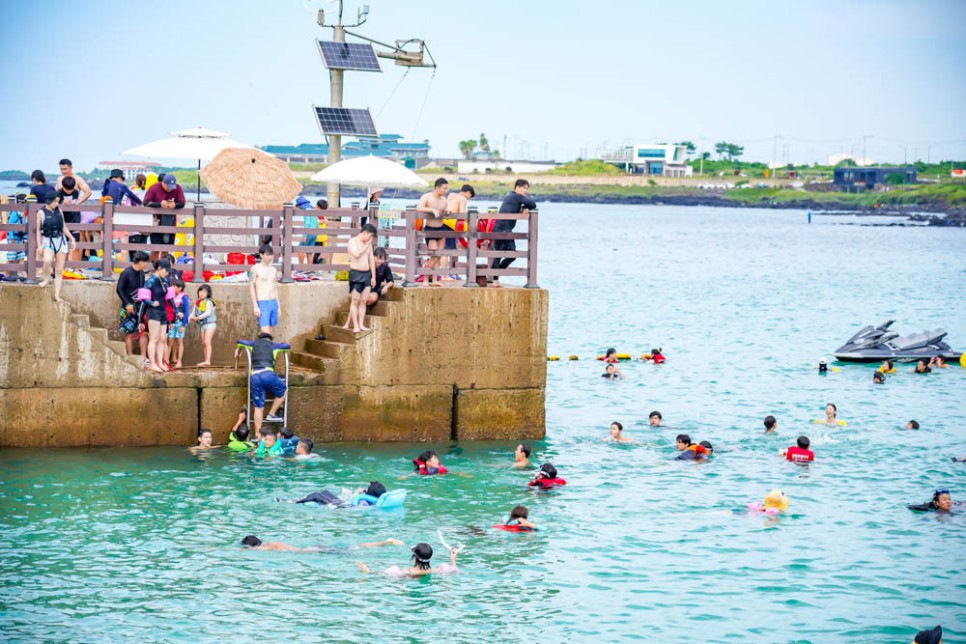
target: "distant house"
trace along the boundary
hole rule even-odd
[[[833,184],[843,191],[858,191],[874,189],[877,185],[917,183],[917,173],[914,166],[905,167],[843,167],[834,169]]]
[[[633,174],[680,177],[692,175],[693,170],[686,160],[687,146],[670,144],[652,144],[627,146],[603,153],[600,157],[603,161],[617,166]]]
[[[459,160],[457,164],[457,170],[460,175],[490,172],[500,172],[504,171],[516,174],[536,174],[550,172],[556,168],[556,161],[503,160],[480,160]]]
[[[428,164],[430,146],[428,140],[418,143],[405,143],[401,141],[402,136],[397,134],[384,134],[376,139],[367,139],[348,142],[342,146],[342,158],[350,158],[370,155],[401,161],[412,167],[422,167]],[[328,159],[329,146],[325,144],[308,144],[304,143],[295,146],[269,145],[261,146],[262,150],[289,163],[325,163]]]
[[[146,175],[152,172],[156,172],[160,165],[146,161],[101,161],[98,165],[98,169],[105,170],[111,170],[118,169],[123,170],[125,181],[133,181],[139,173]]]

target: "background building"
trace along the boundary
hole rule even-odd
[[[428,140],[418,143],[403,143],[399,134],[384,134],[376,138],[355,140],[342,145],[342,159],[369,155],[397,160],[412,168],[422,167],[428,164],[430,146]],[[329,146],[325,143],[315,144],[302,143],[294,146],[272,145],[261,146],[262,150],[289,163],[327,163]]]
[[[536,174],[549,172],[556,168],[556,161],[519,161],[499,159],[493,160],[464,160],[457,161],[457,169],[460,174],[469,174],[491,172],[509,172],[517,174]]]
[[[604,153],[600,156],[603,161],[620,167],[630,173],[637,174],[677,177],[690,176],[694,173],[687,161],[686,147],[682,145],[664,144],[626,146]]]
[[[835,168],[833,175],[833,184],[843,191],[854,191],[871,190],[877,185],[899,185],[917,183],[917,172],[914,166],[906,167],[865,167],[861,168],[851,167]]]
[[[121,169],[124,173],[125,181],[133,181],[138,174],[142,174],[146,175],[152,172],[156,172],[162,165],[145,161],[101,161],[98,165],[98,169],[109,171],[115,169]]]

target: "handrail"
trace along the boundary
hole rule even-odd
[[[292,282],[299,265],[293,265],[294,254],[312,254],[325,258],[327,263],[308,270],[346,270],[348,265],[333,263],[335,257],[346,254],[348,241],[358,230],[361,218],[366,217],[377,228],[379,237],[386,241],[390,265],[404,272],[404,285],[413,285],[421,275],[466,274],[465,287],[476,288],[478,277],[497,278],[507,276],[525,277],[525,288],[537,288],[537,249],[538,211],[524,211],[518,214],[489,213],[482,215],[472,208],[461,218],[466,224],[466,233],[447,229],[432,232],[434,237],[462,239],[455,249],[429,250],[426,245],[426,230],[417,230],[418,213],[411,207],[381,227],[377,209],[350,208],[302,211],[289,204],[278,210],[209,209],[203,202],[181,209],[167,209],[115,204],[108,199],[103,204],[91,203],[61,206],[61,212],[98,213],[93,224],[66,224],[72,232],[100,233],[100,240],[77,243],[76,250],[93,252],[96,261],[67,261],[66,268],[99,270],[101,280],[113,281],[117,270],[130,264],[126,254],[137,250],[186,257],[187,263],[179,262],[179,268],[193,271],[191,282],[204,282],[206,271],[246,269],[244,265],[231,264],[209,255],[216,253],[255,254],[263,238],[269,238],[281,262],[281,282]],[[31,202],[0,204],[0,213],[15,211],[26,212],[26,222],[21,224],[0,223],[0,231],[25,233],[23,242],[15,243],[10,239],[0,240],[0,272],[7,273],[25,270],[29,282],[34,279],[43,262],[37,258],[36,218],[43,205]],[[525,221],[525,231],[481,233],[477,227],[482,219]],[[147,240],[131,242],[130,234],[185,235],[182,243],[156,244]],[[339,219],[318,228],[295,225],[299,215]],[[450,268],[425,269],[422,262],[432,257],[451,257],[453,263]],[[497,240],[523,241],[526,248],[513,250],[494,250],[490,245]],[[508,259],[525,261],[525,267],[492,268],[493,259]],[[175,216],[180,225],[168,226],[154,225],[155,217],[162,215]],[[309,246],[302,244],[305,236],[327,236],[326,246]],[[25,264],[5,261],[7,252],[25,253]],[[248,225],[224,223],[230,217],[245,217]],[[242,237],[220,241],[212,238],[220,235]],[[149,217],[150,224],[138,222]]]

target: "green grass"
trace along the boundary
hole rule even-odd
[[[551,174],[571,176],[612,176],[624,174],[624,171],[613,165],[599,160],[582,160],[578,160],[562,164],[550,172]]]

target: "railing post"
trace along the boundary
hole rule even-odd
[[[413,210],[407,210],[404,214],[406,221],[406,233],[404,249],[405,257],[405,275],[403,283],[403,287],[414,286],[416,283],[416,269],[418,258],[416,246],[416,233],[415,222],[417,213]]]
[[[290,283],[294,281],[292,276],[293,235],[292,228],[294,213],[294,204],[285,204],[282,210],[280,226],[281,231],[282,261],[282,276],[281,283]]]
[[[112,199],[108,198],[106,202],[102,206],[102,275],[100,280],[105,281],[114,281],[113,264],[113,224],[115,205]]]
[[[196,202],[193,207],[194,233],[193,231],[194,257],[194,273],[192,279],[192,283],[204,283],[204,229],[205,207],[203,203]]]
[[[36,218],[42,207],[35,202],[27,201],[25,207],[26,234],[25,241],[26,267],[26,276],[25,283],[30,284],[37,284],[36,280],[38,268],[38,263],[36,257],[37,252],[36,231],[37,222]]]
[[[538,210],[528,211],[528,221],[527,260],[528,264],[527,269],[527,282],[524,288],[538,289],[537,278],[538,236]]]
[[[467,245],[467,278],[464,287],[478,288],[477,278],[478,276],[478,248],[477,244],[478,236],[477,230],[478,226],[478,213],[476,209],[469,209],[467,216],[467,227],[466,231]]]

